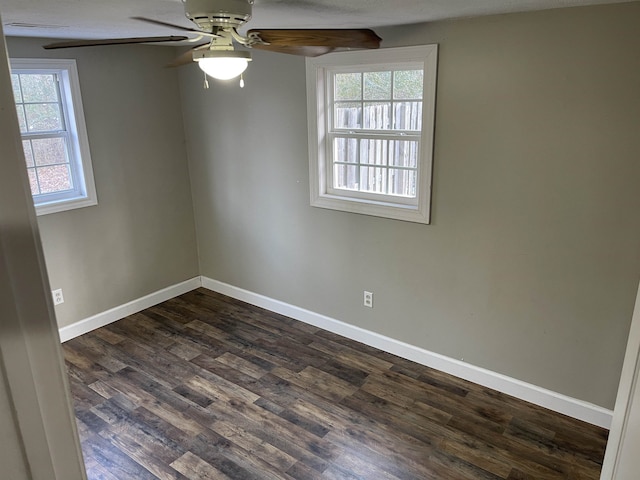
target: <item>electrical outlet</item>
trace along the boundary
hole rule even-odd
[[[372,292],[364,291],[364,299],[363,303],[365,307],[373,308],[373,294]]]
[[[62,289],[56,289],[58,290],[53,290],[52,293],[54,305],[58,305],[64,303],[64,299]]]

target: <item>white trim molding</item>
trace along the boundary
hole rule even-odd
[[[202,287],[318,327],[415,362],[549,409],[592,424],[608,429],[611,425],[613,414],[611,410],[534,385],[476,366],[393,339],[296,306],[202,276]]]
[[[0,180],[0,391],[3,405],[0,415],[0,469],[2,478],[17,480],[86,480],[82,456],[61,349],[58,341],[50,288],[33,201],[30,191],[16,110],[8,107],[14,103],[6,46],[0,18],[0,157],[2,161],[2,174]]]
[[[106,325],[175,297],[193,290],[201,286],[201,277],[195,277],[193,278],[163,289],[100,313],[59,329],[60,338],[61,342],[65,342],[71,339]]]
[[[48,131],[40,132],[34,137],[32,132],[22,132],[22,140],[53,137],[66,139],[73,189],[67,192],[56,192],[39,194],[33,197],[37,215],[43,215],[96,205],[98,203],[82,101],[77,65],[75,59],[41,58],[12,58],[11,63],[12,71],[19,74],[55,74],[59,82],[59,104],[64,119],[63,128],[59,131]]]
[[[426,224],[430,223],[430,214],[438,50],[438,44],[359,51],[336,52],[306,59],[306,75],[310,176],[310,202],[311,206]],[[423,85],[422,96],[406,102],[422,105],[422,114],[418,129],[393,125],[389,128],[368,127],[364,125],[356,127],[340,125],[333,115],[334,107],[346,103],[334,98],[334,81],[339,74],[366,75],[372,73],[386,73],[391,78],[392,72],[410,70],[423,72]],[[334,161],[333,142],[339,138],[357,143],[368,141],[380,142],[388,147],[390,156],[392,142],[416,145],[415,167],[408,165],[391,165],[389,158],[384,165],[375,164],[379,171],[395,171],[401,176],[411,171],[415,173],[415,196],[385,192],[372,192],[353,185],[339,187],[333,179]],[[387,100],[379,100],[392,110],[392,106],[405,102],[392,98],[391,83],[388,83]],[[349,101],[361,104],[358,108],[367,110],[365,97],[361,91],[357,98]],[[361,159],[349,158],[349,165],[354,168],[360,165]]]
[[[498,373],[409,344],[290,304],[203,276],[194,278],[166,288],[59,329],[60,339],[64,342],[192,290],[202,287],[326,330],[384,351],[472,382],[569,416],[607,429],[611,427],[613,412],[602,407],[577,399]]]
[[[621,376],[615,407],[615,413],[611,427],[601,473],[601,480],[636,478],[637,474],[637,443],[633,441],[639,437],[640,424],[638,418],[640,403],[640,390],[638,386],[640,381],[640,286],[639,284]]]

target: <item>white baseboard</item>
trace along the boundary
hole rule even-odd
[[[421,364],[569,416],[596,425],[609,429],[611,425],[613,414],[611,410],[540,387],[479,367],[387,337],[335,319],[206,277],[196,277],[158,291],[59,329],[60,339],[64,342],[160,303],[193,290],[200,286],[318,327]]]
[[[201,277],[195,277],[191,279],[174,285],[155,292],[122,305],[113,308],[59,329],[60,341],[64,342],[81,335],[111,323],[155,305],[200,287],[201,285]]]
[[[384,336],[305,309],[298,307],[215,280],[202,276],[202,287],[318,327],[415,362],[532,403],[586,422],[608,429],[611,425],[613,414],[611,410],[491,371]]]

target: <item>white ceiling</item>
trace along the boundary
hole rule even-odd
[[[625,0],[255,0],[252,19],[247,26],[251,28],[319,28],[374,27],[426,22],[445,19],[596,4],[621,3]],[[184,17],[182,0],[0,0],[0,11],[6,35],[57,38],[86,39],[168,35],[181,33],[172,30],[131,20],[131,16],[142,16],[190,27],[194,26]]]

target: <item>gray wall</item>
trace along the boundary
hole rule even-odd
[[[309,207],[304,59],[255,51],[246,78],[246,88],[212,82],[211,91],[201,89],[201,74],[194,68],[182,70],[180,78],[202,275],[329,316],[455,358],[612,409],[640,270],[640,31],[640,3],[489,17],[379,30],[386,46],[438,43],[440,47],[435,146],[433,224],[428,226]],[[375,292],[375,309],[362,307],[364,289]]]
[[[8,38],[8,48],[11,57],[40,57],[75,58],[77,62],[98,198],[97,206],[38,217],[52,289],[63,288],[65,303],[55,308],[59,325],[65,326],[198,275],[197,253],[192,206],[187,166],[177,72],[163,67],[177,52],[172,48],[141,46],[126,46],[50,51],[41,49],[46,40]]]

